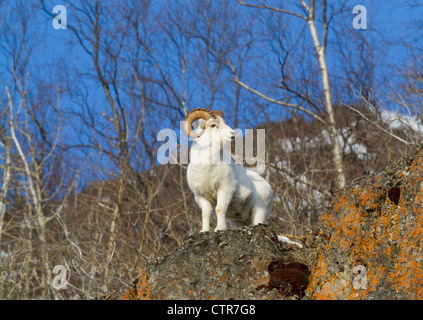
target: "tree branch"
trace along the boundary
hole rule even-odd
[[[282,9],[269,6],[265,5],[260,5],[247,3],[241,0],[237,0],[240,4],[245,6],[254,8],[265,9],[278,12],[281,13],[289,14],[290,15],[295,16],[304,20],[307,21],[307,17],[304,16],[300,14],[290,11]]]

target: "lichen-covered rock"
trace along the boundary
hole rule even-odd
[[[317,238],[313,239],[316,247],[317,260],[312,272],[309,286],[306,292],[307,297],[313,299],[423,299],[423,152],[421,148],[414,157],[401,159],[387,167],[385,171],[355,180],[351,185],[339,191],[330,209],[322,216]]]
[[[153,299],[273,299],[288,298],[279,290],[268,290],[269,275],[268,266],[274,260],[286,262],[298,262],[306,265],[310,263],[304,254],[307,248],[280,241],[274,231],[266,225],[258,225],[220,232],[213,232],[201,233],[190,236],[176,251],[149,262],[146,266],[146,270],[151,286],[151,295]]]

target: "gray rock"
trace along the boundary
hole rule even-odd
[[[191,236],[175,251],[147,263],[146,268],[152,288],[152,297],[156,299],[273,299],[288,298],[277,290],[266,290],[269,279],[268,265],[274,260],[285,262],[298,262],[306,265],[311,263],[304,253],[310,250],[305,247],[301,248],[297,245],[279,241],[276,234],[268,225],[258,225],[227,231],[200,233]]]

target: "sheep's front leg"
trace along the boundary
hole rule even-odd
[[[201,232],[206,232],[210,230],[210,217],[212,209],[212,207],[209,201],[204,198],[200,197],[197,197],[196,200],[197,203],[200,207],[202,211],[202,227]]]
[[[231,192],[227,190],[219,190],[217,194],[217,204],[215,209],[217,218],[217,226],[214,231],[225,230],[226,230],[226,211],[230,201],[232,197],[233,192]]]

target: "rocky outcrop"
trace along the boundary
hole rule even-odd
[[[275,233],[270,227],[263,225],[258,225],[228,231],[200,233],[191,236],[174,252],[149,262],[146,266],[146,271],[149,276],[149,280],[152,285],[152,296],[161,299],[277,299],[291,297],[299,297],[307,286],[308,276],[301,278],[304,272],[310,266],[310,262],[303,253],[307,251],[303,244],[301,249],[297,244],[280,241]],[[295,262],[288,271],[279,275],[280,281],[274,276],[269,288],[269,283],[276,261],[279,265]],[[269,266],[272,268],[269,273]]]
[[[299,299],[304,298],[306,289],[309,283],[310,271],[314,264],[313,260],[315,250],[309,247],[305,238],[277,236],[271,227],[261,224],[254,226],[249,226],[234,230],[200,233],[189,236],[175,251],[152,260],[147,263],[141,273],[140,277],[134,281],[130,287],[104,295],[100,299],[116,299],[134,300],[142,299],[165,300],[221,299],[225,300],[234,299],[238,300],[255,299]]]

